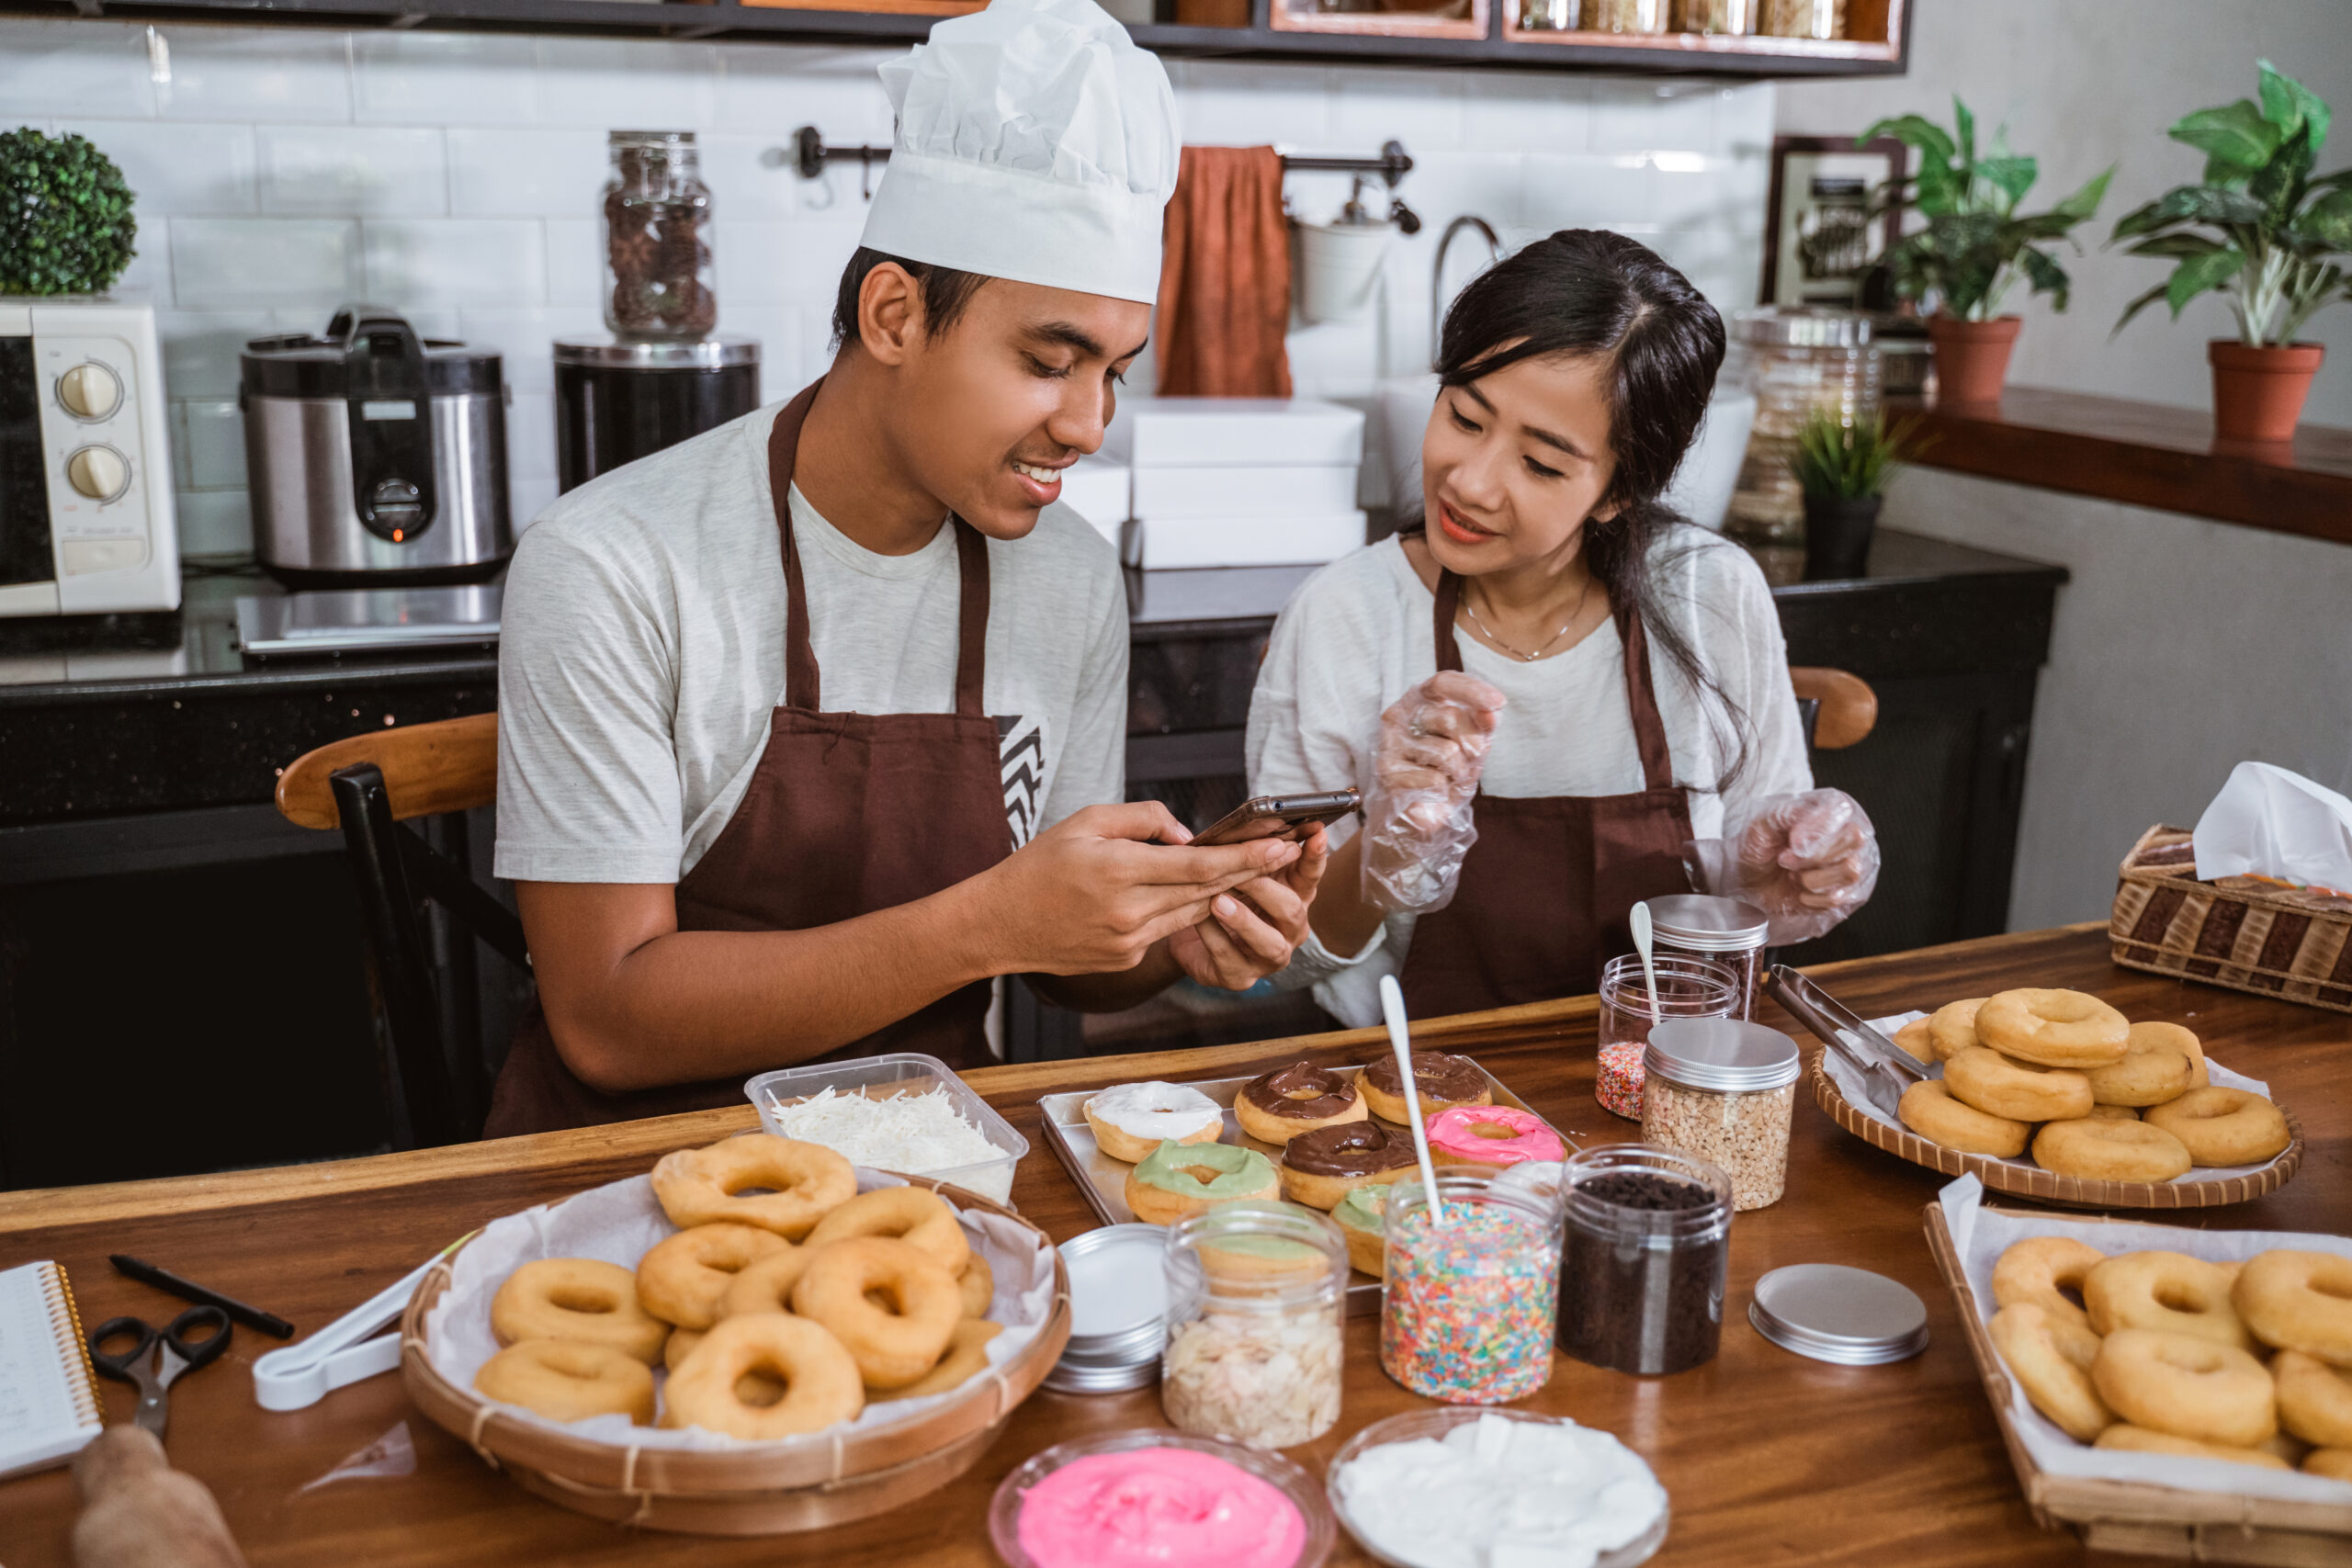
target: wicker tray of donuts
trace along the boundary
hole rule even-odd
[[[2080,1527],[2093,1548],[2230,1562],[2289,1564],[2352,1562],[2352,1238],[2315,1234],[2212,1231],[1996,1208],[1984,1203],[1982,1184],[1963,1177],[1926,1210],[1929,1247],[1949,1287],[2029,1503],[2044,1528]]]
[[[666,1156],[651,1172],[490,1223],[425,1276],[402,1317],[402,1378],[422,1412],[532,1491],[574,1511],[655,1529],[741,1536],[821,1529],[891,1509],[942,1486],[969,1467],[1057,1359],[1069,1334],[1068,1280],[1049,1238],[1007,1207],[961,1188],[860,1168],[819,1145],[755,1133]]]
[[[1812,1071],[1817,1102],[1849,1132],[1907,1160],[1951,1175],[1975,1174],[1989,1189],[2050,1202],[2089,1207],[2191,1208],[2243,1202],[2282,1186],[2299,1168],[2305,1145],[2292,1114],[2268,1099],[2267,1086],[2207,1058],[2198,1035],[2177,1023],[2130,1021],[2102,1000],[2075,991],[2020,989],[1873,1021],[1932,1075],[1905,1091],[1892,1122],[1871,1107],[1837,1053],[1822,1052]]]

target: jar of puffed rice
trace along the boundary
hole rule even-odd
[[[1329,1217],[1293,1203],[1253,1201],[1227,1203],[1170,1227],[1167,1235],[1168,1334],[1162,1359],[1161,1399],[1169,1422],[1188,1434],[1227,1438],[1262,1449],[1283,1449],[1311,1441],[1337,1423],[1341,1400],[1343,1293],[1351,1269],[1344,1235]]]
[[[1763,1025],[1730,1019],[1698,1019],[1663,1021],[1651,1029],[1644,1058],[1643,1140],[1719,1166],[1730,1175],[1735,1210],[1766,1207],[1781,1199],[1785,1187],[1792,1114],[1802,1055],[1792,1038]]]

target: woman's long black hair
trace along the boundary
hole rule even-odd
[[[1747,761],[1747,719],[1679,628],[1660,610],[1657,574],[1682,552],[1658,547],[1684,520],[1660,500],[1703,420],[1726,347],[1719,313],[1682,274],[1645,246],[1608,231],[1569,229],[1532,243],[1476,278],[1456,299],[1444,319],[1435,369],[1443,387],[1462,387],[1524,360],[1556,355],[1598,359],[1605,366],[1614,474],[1600,504],[1617,503],[1614,516],[1585,524],[1582,553],[1615,610],[1639,616],[1649,637],[1695,691],[1713,699],[1729,728],[1731,764],[1710,789],[1727,789]],[[1711,539],[1683,548],[1718,547]]]

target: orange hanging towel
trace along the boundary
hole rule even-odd
[[[1290,308],[1290,268],[1287,222],[1283,209],[1283,163],[1272,147],[1183,147],[1178,183],[1166,214],[1164,261],[1158,309],[1158,390],[1163,395],[1289,397],[1293,391],[1284,340]]]

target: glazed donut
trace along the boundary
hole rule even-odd
[[[1907,1087],[1898,1103],[1897,1115],[1905,1126],[1930,1142],[1965,1153],[2007,1158],[2023,1154],[2032,1129],[2026,1123],[1981,1112],[1953,1098],[1940,1080],[1925,1079]]]
[[[2352,1482],[2352,1448],[2323,1448],[2314,1450],[2303,1459],[2301,1468],[2304,1472],[2341,1481]]]
[[[1218,1141],[1223,1130],[1223,1109],[1200,1090],[1185,1085],[1151,1081],[1123,1085],[1101,1091],[1083,1104],[1082,1112],[1102,1154],[1131,1164],[1142,1161],[1163,1141],[1193,1144]]]
[[[650,1425],[655,1414],[655,1391],[651,1372],[644,1361],[605,1345],[533,1337],[512,1344],[489,1359],[475,1375],[472,1386],[488,1399],[521,1406],[551,1420],[567,1423],[609,1414],[626,1415],[634,1425]]]
[[[2086,1371],[2097,1348],[2097,1335],[2086,1308],[2062,1292],[2069,1289],[2079,1294],[2088,1271],[2107,1260],[2105,1254],[2075,1238],[2052,1235],[2028,1238],[2007,1248],[1997,1259],[1991,1279],[1992,1295],[1999,1307],[2032,1304],[2042,1308],[2071,1359]]]
[[[1252,1148],[1219,1144],[1187,1145],[1165,1142],[1151,1156],[1130,1169],[1124,1187],[1125,1201],[1138,1222],[1170,1225],[1226,1202],[1279,1197],[1279,1175],[1271,1159]]]
[[[913,1186],[877,1189],[854,1197],[825,1216],[808,1235],[805,1245],[813,1247],[857,1236],[878,1235],[901,1239],[929,1256],[954,1276],[960,1276],[972,1254],[968,1240],[952,1205],[935,1192]]]
[[[664,1389],[663,1427],[696,1427],[745,1440],[766,1441],[815,1431],[856,1417],[865,1403],[858,1368],[848,1350],[820,1325],[785,1314],[766,1313],[723,1318],[671,1375]],[[781,1396],[763,1405],[747,1402],[745,1383],[758,1389],[762,1378],[782,1387]]]
[[[1947,1060],[1962,1050],[1981,1044],[1974,1028],[1975,1016],[1987,998],[1974,998],[1951,1002],[1935,1011],[1928,1020],[1929,1039],[1937,1060]]]
[[[1435,1165],[1464,1164],[1506,1167],[1528,1161],[1559,1162],[1567,1156],[1564,1142],[1544,1122],[1529,1112],[1504,1106],[1456,1106],[1430,1116],[1425,1122],[1427,1142]]]
[[[944,1393],[959,1386],[989,1366],[985,1346],[1002,1331],[1002,1325],[967,1317],[956,1325],[946,1351],[935,1366],[915,1382],[900,1388],[874,1394],[869,1403],[906,1399]]]
[[[2141,1121],[2140,1111],[2135,1108],[2118,1105],[2095,1103],[2086,1117],[2091,1120]]]
[[[2090,1080],[2082,1073],[2015,1061],[1995,1050],[1980,1046],[1958,1053],[1944,1063],[1943,1081],[1949,1092],[1962,1103],[1991,1115],[2029,1122],[2071,1120],[2086,1116],[2094,1105]]]
[[[2130,1033],[2133,1043],[2143,1039],[2177,1047],[2190,1058],[2192,1069],[2188,1089],[2206,1088],[2210,1081],[2210,1073],[2199,1036],[2193,1032],[2177,1024],[2152,1021],[2132,1025]]]
[[[2126,1327],[2185,1334],[2251,1352],[2258,1347],[2230,1303],[2234,1273],[2229,1269],[2176,1251],[2138,1251],[2105,1258],[2089,1270],[2081,1287],[2091,1328],[2103,1336]]]
[[[2292,1436],[2323,1448],[2352,1448],[2352,1377],[2301,1351],[2281,1350],[2269,1366],[2275,1383],[2280,1426]]]
[[[793,1311],[821,1325],[849,1351],[865,1385],[877,1390],[899,1389],[917,1381],[937,1365],[963,1315],[961,1293],[954,1276],[925,1253],[906,1242],[880,1236],[859,1236],[817,1248],[793,1291]]]
[[[525,1263],[509,1275],[493,1296],[491,1315],[494,1334],[502,1347],[533,1339],[550,1338],[606,1347],[622,1351],[648,1366],[660,1359],[670,1325],[650,1315],[639,1303],[634,1274],[618,1265],[584,1258],[551,1258]]]
[[[1325,1127],[1292,1138],[1277,1161],[1283,1195],[1290,1201],[1328,1213],[1352,1188],[1396,1178],[1417,1164],[1412,1140],[1370,1120]]]
[[[1339,1224],[1347,1246],[1350,1261],[1355,1270],[1377,1279],[1385,1275],[1385,1205],[1392,1187],[1378,1183],[1352,1188],[1331,1211],[1331,1216]]]
[[[856,1180],[849,1161],[831,1149],[764,1133],[728,1138],[707,1148],[677,1151],[664,1156],[650,1173],[654,1194],[672,1222],[684,1229],[723,1220],[756,1225],[797,1242],[828,1213],[856,1195]],[[737,1196],[751,1189],[770,1190],[757,1195]]]
[[[985,1256],[976,1247],[970,1251],[965,1270],[958,1280],[959,1292],[964,1316],[968,1319],[985,1318],[991,1309],[994,1294],[993,1271]]]
[[[2270,1376],[2251,1353],[2207,1338],[2141,1328],[2122,1328],[2104,1337],[2090,1373],[2099,1395],[2121,1420],[2156,1432],[2246,1449],[2266,1440],[2278,1429]]]
[[[1265,1143],[1280,1145],[1301,1132],[1366,1118],[1370,1112],[1355,1083],[1343,1076],[1303,1061],[1249,1081],[1237,1094],[1234,1109],[1242,1132]]]
[[[2279,1350],[2300,1350],[2336,1368],[2352,1368],[2352,1258],[2313,1251],[2275,1250],[2263,1253],[2244,1264],[2233,1290],[2233,1305],[2257,1339]]]
[[[2214,1086],[2189,1090],[2168,1102],[2147,1107],[2142,1119],[2175,1135],[2188,1151],[2195,1164],[2211,1167],[2244,1166],[2264,1163],[2284,1151],[2292,1140],[2283,1115],[2274,1103],[2247,1090]]]
[[[716,1223],[684,1230],[653,1246],[639,1260],[635,1280],[639,1301],[648,1313],[683,1329],[706,1330],[718,1320],[719,1302],[739,1270],[760,1258],[794,1245],[773,1233],[754,1226],[726,1223]]]
[[[1485,1072],[1466,1057],[1440,1052],[1416,1053],[1412,1058],[1416,1091],[1423,1117],[1457,1105],[1492,1105],[1493,1088]],[[1399,1126],[1409,1126],[1411,1118],[1393,1052],[1376,1057],[1363,1066],[1357,1084],[1373,1115]]]
[[[2195,1037],[2177,1026],[2162,1023],[2134,1023],[2128,1030],[2126,1055],[2111,1066],[2090,1069],[2086,1074],[2097,1103],[2124,1107],[2145,1107],[2171,1100],[2192,1087],[2196,1061],[2175,1037],[2187,1036],[2193,1044]]]
[[[2291,1469],[2280,1456],[2259,1448],[2229,1446],[2207,1442],[2126,1424],[2117,1424],[2099,1434],[2093,1446],[2104,1450],[2166,1454],[2283,1470]]]
[[[1922,1064],[1931,1066],[1939,1060],[1928,1028],[1928,1019],[1923,1017],[1904,1025],[1893,1034],[1894,1043]]]
[[[679,1328],[673,1331],[665,1344],[663,1353],[664,1367],[673,1373],[705,1337],[705,1331]]]
[[[1974,1025],[1980,1043],[2010,1056],[2044,1066],[2078,1069],[2108,1065],[2121,1060],[2128,1047],[2129,1024],[2120,1012],[2098,998],[2078,991],[2028,987],[2001,992],[1987,999],[1975,1014]]]
[[[2165,1182],[2185,1174],[2193,1165],[2187,1149],[2171,1134],[2140,1121],[2087,1118],[2049,1122],[2033,1137],[2032,1156],[2036,1164],[2056,1174],[2090,1180]]]
[[[815,1248],[804,1244],[762,1258],[740,1271],[723,1292],[718,1310],[718,1319],[761,1313],[789,1312],[792,1292],[814,1255]]]
[[[2087,1443],[2115,1421],[2114,1416],[2095,1388],[2087,1369],[2096,1360],[2098,1340],[2084,1330],[2074,1343],[2062,1336],[2059,1321],[2039,1304],[2022,1303],[2001,1308],[1988,1325],[1991,1338],[2031,1404],[2071,1437]],[[2081,1358],[2086,1341],[2090,1359]]]

